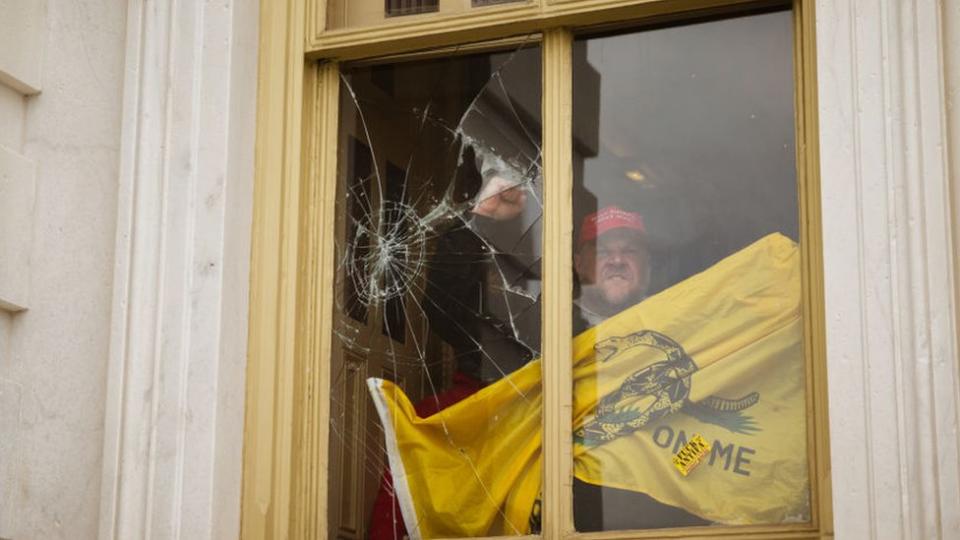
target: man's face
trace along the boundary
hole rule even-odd
[[[583,300],[589,303],[591,308],[597,310],[605,315],[611,315],[640,301],[643,297],[649,281],[649,267],[648,254],[642,239],[636,231],[625,229],[616,229],[602,234],[595,240],[582,245],[575,257],[575,265],[582,287]]]

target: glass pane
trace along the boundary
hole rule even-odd
[[[579,531],[806,522],[810,520],[800,282],[791,12],[780,11],[578,40],[575,44],[574,91],[574,219],[574,523]]]
[[[430,13],[446,14],[468,13],[474,8],[504,4],[528,2],[532,0],[329,0],[327,10],[327,29],[355,28],[408,20],[412,16]]]
[[[528,534],[536,529],[540,479],[540,404],[541,109],[541,56],[535,37],[519,50],[348,68],[343,73],[340,106],[336,246],[334,346],[332,356],[330,499],[330,536],[340,538],[448,537]]]

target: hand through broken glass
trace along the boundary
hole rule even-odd
[[[527,199],[526,190],[523,186],[499,176],[493,176],[481,192],[475,205],[472,209],[473,214],[481,215],[499,221],[511,220],[517,217],[523,212]]]

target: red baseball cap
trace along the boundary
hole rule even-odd
[[[578,240],[578,245],[595,239],[602,234],[615,229],[624,229],[636,231],[642,235],[646,233],[645,225],[642,216],[638,213],[627,211],[615,206],[608,206],[596,212],[588,215],[583,219]]]

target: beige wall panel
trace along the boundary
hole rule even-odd
[[[126,2],[125,37],[117,46],[123,67],[122,96],[113,106],[120,116],[118,170],[114,177],[115,235],[104,408],[99,496],[99,539],[237,538],[242,422],[252,177],[256,23],[257,1],[196,2],[177,0],[134,0]]]
[[[23,127],[25,112],[25,97],[17,91],[0,83],[0,144],[19,151],[22,144]]]
[[[33,94],[39,92],[41,85],[44,36],[46,31],[45,22],[46,0],[0,0],[0,82],[17,90],[23,94]]]
[[[947,124],[949,104],[944,99],[944,59],[953,55],[943,41],[943,6],[956,2],[890,0],[860,2],[817,0],[817,31],[826,318],[834,511],[837,538],[958,538],[960,532],[960,443],[957,439],[960,395],[954,273],[952,253]]]
[[[44,82],[44,93],[23,100],[22,136],[17,151],[37,165],[32,235],[29,310],[8,316],[7,332],[0,333],[0,385],[0,409],[5,410],[0,425],[0,440],[12,441],[13,451],[0,457],[0,539],[93,539],[97,535],[106,367],[109,334],[117,178],[126,1],[120,0],[0,0],[4,10],[15,4],[45,5],[45,24],[38,43],[55,62],[29,61]],[[7,19],[0,13],[0,39],[8,39]],[[0,43],[0,57],[12,51],[5,40]],[[27,49],[22,41],[17,41],[16,51]],[[15,403],[18,410],[5,414]],[[20,394],[5,394],[11,388]]]
[[[943,33],[946,71],[946,93],[945,97],[947,108],[949,171],[952,193],[952,201],[953,261],[960,261],[960,2],[945,2],[943,6],[944,16],[944,29]],[[956,306],[960,310],[960,272],[960,263],[956,264],[955,287],[957,291]],[[956,333],[960,336],[960,327],[959,325]],[[960,313],[956,317],[960,325]]]
[[[30,281],[30,253],[33,223],[36,167],[33,161],[0,144],[0,232],[0,309],[16,311],[26,308],[28,304]]]
[[[14,381],[7,378],[7,374],[0,368],[0,434],[5,434],[0,439],[0,535],[11,530],[16,508],[14,504],[16,493],[13,485],[3,479],[12,478],[18,466],[17,453],[17,430],[21,412],[22,394],[22,387]],[[2,366],[2,359],[8,356],[8,347],[13,315],[0,310],[0,366]]]

